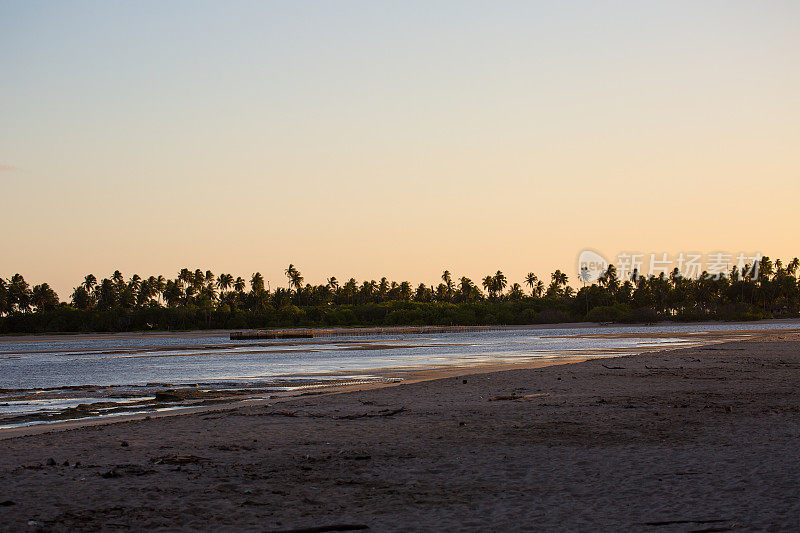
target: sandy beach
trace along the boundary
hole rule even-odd
[[[190,529],[285,531],[307,528],[323,531],[346,525],[380,531],[419,530],[638,530],[655,531],[796,530],[800,525],[800,334],[769,333],[750,340],[555,366],[475,373],[399,385],[246,405],[216,407],[193,413],[75,427],[38,429],[39,433],[0,440],[0,529],[10,531],[30,529],[54,530]]]

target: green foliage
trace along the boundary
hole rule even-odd
[[[456,281],[448,270],[441,275],[441,282],[413,287],[408,281],[358,281],[352,278],[342,284],[333,276],[323,285],[304,284],[304,278],[293,264],[285,270],[290,287],[271,290],[263,276],[257,272],[249,276],[250,281],[225,273],[216,276],[209,270],[183,268],[173,280],[158,276],[124,278],[120,270],[101,280],[90,274],[74,289],[68,303],[62,303],[46,282],[31,288],[20,273],[0,281],[0,333],[16,333],[264,328],[275,327],[337,327],[358,326],[536,324],[577,321],[647,323],[663,320],[752,320],[773,317],[795,317],[800,306],[799,260],[795,259],[786,265],[763,258],[757,276],[733,269],[728,276],[713,277],[704,272],[698,279],[681,278],[676,271],[669,275],[620,279],[612,264],[595,285],[584,286],[576,293],[561,270],[552,273],[548,287],[532,272],[523,279],[530,293],[525,293],[521,284],[509,282],[501,270],[480,280],[486,294],[470,278],[462,277]]]

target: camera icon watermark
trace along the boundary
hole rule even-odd
[[[598,253],[592,250],[583,250],[580,254],[578,260],[578,274],[580,279],[583,283],[590,284],[596,281],[607,271],[609,264],[607,260]]]

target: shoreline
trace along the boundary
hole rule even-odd
[[[782,530],[795,528],[800,521],[798,502],[800,402],[800,333],[779,331],[744,340],[535,368],[470,373],[378,388],[290,398],[276,402],[52,431],[4,439],[0,463],[6,505],[0,530],[17,530],[32,520],[45,529],[264,529],[277,531],[346,523],[364,525],[377,530],[441,530],[516,529],[526,524],[542,529],[642,530],[656,525],[668,532],[707,527]]]
[[[15,333],[8,333],[0,334],[0,344],[7,342],[23,342],[27,340],[45,341],[76,337],[83,337],[89,339],[93,337],[106,339],[112,336],[123,338],[140,338],[144,336],[188,336],[195,337],[218,336],[228,336],[234,332],[251,330],[238,328],[238,329],[190,330],[151,330],[116,332],[56,332],[21,334]],[[615,327],[661,327],[673,325],[760,325],[781,324],[797,322],[800,317],[792,318],[778,318],[747,321],[722,321],[718,320],[681,322],[675,321],[663,321],[648,323],[610,323],[588,322],[563,322],[548,324],[500,325],[496,327],[509,330],[581,329]],[[370,328],[374,326],[353,326],[340,328],[356,330],[364,328]],[[284,328],[253,328],[266,330],[273,329],[285,329]],[[309,327],[297,329],[319,329],[322,327]],[[484,326],[492,327],[492,325],[479,325]]]
[[[184,406],[165,406],[162,410],[125,414],[87,417],[51,422],[45,422],[16,427],[0,428],[0,441],[23,436],[77,429],[92,426],[96,426],[141,420],[225,411],[245,406],[271,405],[307,397],[319,397],[407,385],[420,382],[519,369],[531,369],[575,363],[586,361],[589,357],[573,356],[564,356],[556,360],[551,360],[536,362],[496,364],[402,371],[393,371],[386,374],[387,378],[399,378],[403,380],[338,386],[321,386],[310,391],[305,391],[267,399],[258,398],[228,399],[210,405]]]
[[[219,383],[211,382],[188,385],[164,383],[155,388],[148,386],[129,400],[121,401],[115,397],[126,393],[107,392],[95,397],[75,392],[84,401],[77,407],[64,407],[59,410],[6,413],[0,419],[0,441],[15,436],[129,421],[222,410],[247,405],[266,405],[300,397],[319,396],[375,389],[444,378],[509,370],[539,368],[600,358],[607,359],[617,356],[636,355],[694,347],[761,336],[793,332],[785,329],[762,329],[758,330],[732,330],[701,332],[686,332],[683,336],[692,340],[676,345],[620,348],[605,352],[590,349],[559,351],[549,356],[519,361],[494,362],[489,360],[468,364],[451,364],[439,366],[368,369],[358,373],[369,377],[358,379],[356,375],[349,376],[334,374],[306,374],[296,379],[319,380],[306,386],[298,385],[285,393],[266,384],[261,385],[233,382],[229,380]],[[6,401],[32,399],[61,401],[70,400],[64,393],[69,390],[109,390],[141,387],[120,385],[110,386],[82,385],[83,386],[18,391],[21,395],[8,397]],[[654,332],[650,333],[595,333],[585,336],[578,333],[567,337],[593,338],[621,338],[632,337],[646,339],[676,336],[674,333]],[[158,399],[158,395],[165,391],[179,397],[187,391],[191,393],[182,400],[163,401]],[[38,396],[39,391],[50,395]],[[331,383],[325,383],[325,378],[331,379]]]

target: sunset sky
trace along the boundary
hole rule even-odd
[[[386,2],[0,1],[0,182],[2,186],[0,278],[20,272],[32,283],[50,282],[64,300],[85,274],[175,274],[184,266],[248,276],[260,270],[273,287],[287,284],[282,270],[293,262],[312,284],[330,276],[435,282],[444,268],[476,280],[501,268],[513,283],[530,270],[545,278],[556,267],[567,271],[574,286],[579,251],[589,247],[612,257],[621,252],[757,252],[785,258],[800,254],[798,228],[800,183],[800,3],[791,1],[546,2]]]

